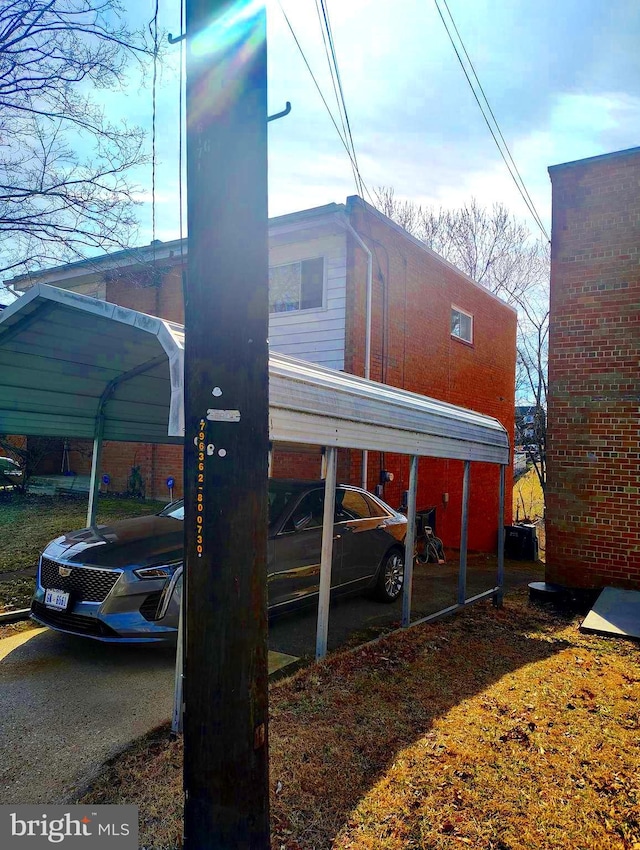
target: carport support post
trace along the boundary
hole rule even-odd
[[[185,600],[184,587],[184,578],[183,580],[183,592],[181,593],[178,630],[176,652],[176,660],[174,684],[174,703],[171,730],[173,736],[183,733],[183,705],[184,651],[184,616],[183,616]]]
[[[324,658],[327,651],[328,628],[333,547],[336,481],[337,473],[337,449],[333,447],[326,447],[326,469],[321,558],[316,643],[316,661]]]
[[[493,602],[496,607],[501,608],[503,603],[504,567],[504,513],[505,491],[505,482],[506,466],[501,463],[500,468],[499,495],[498,518],[498,535],[497,544],[498,548],[497,557],[498,570],[497,575],[497,585],[498,589],[493,598]]]
[[[104,417],[102,413],[99,413],[96,422],[94,436],[91,473],[89,491],[89,497],[86,526],[90,527],[95,524],[97,507],[97,503],[100,485],[100,471],[103,440],[104,424]]]
[[[460,552],[458,591],[458,604],[464,606],[466,599],[467,548],[468,526],[468,512],[469,492],[470,470],[470,461],[465,461],[463,477],[462,505]]]
[[[405,541],[405,558],[403,592],[402,626],[406,628],[410,625],[411,615],[411,606],[413,571],[415,540],[416,518],[417,481],[418,471],[418,456],[411,456],[407,510],[407,531]]]

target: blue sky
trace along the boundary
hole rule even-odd
[[[449,0],[449,5],[514,158],[546,226],[550,225],[551,197],[546,166],[640,145],[640,4],[635,0],[470,0]],[[394,186],[397,196],[436,206],[455,207],[475,196],[483,205],[501,201],[522,219],[528,215],[484,123],[431,0],[328,0],[337,52],[361,172],[368,187]],[[340,200],[356,191],[348,159],[288,30],[278,4],[276,0],[268,4],[269,102],[272,113],[292,101],[293,113],[269,127],[269,170],[270,214],[274,215]],[[158,141],[157,238],[167,239],[177,236],[178,67],[176,46],[172,62],[163,70],[158,100]],[[314,0],[282,0],[328,101],[334,104]],[[132,91],[126,101],[117,100],[129,116],[150,125],[150,92]],[[175,33],[179,27],[177,0],[161,0],[159,25]],[[141,206],[141,242],[150,240],[150,204]],[[136,175],[146,200],[151,189],[149,169]],[[145,0],[150,18],[153,3]]]
[[[546,226],[550,227],[551,197],[547,165],[640,145],[640,4],[633,0],[451,0],[449,6],[521,173]],[[427,205],[457,207],[474,196],[485,205],[501,200],[519,218],[529,215],[492,141],[431,0],[327,0],[357,154],[363,178],[371,190],[380,185],[394,186],[397,196]],[[279,111],[289,99],[294,107],[291,115],[269,126],[269,178],[271,216],[333,201],[340,202],[356,191],[349,162],[286,25],[277,0],[268,0],[269,111]],[[165,240],[178,237],[178,47],[168,48],[168,62],[160,71],[157,106],[158,150],[156,201],[157,238]],[[335,106],[314,0],[282,0],[328,101]],[[126,93],[101,94],[108,113],[140,123],[151,128],[151,90],[134,81]],[[151,241],[151,167],[134,174],[141,191],[139,245]],[[179,29],[179,0],[160,0],[159,27],[176,34]],[[153,14],[154,0],[139,0],[133,5],[136,25],[146,24]]]

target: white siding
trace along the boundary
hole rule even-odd
[[[269,321],[270,349],[327,367],[340,370],[344,368],[345,338],[346,272],[346,238],[344,234],[308,238],[306,233],[304,239],[286,244],[274,244],[276,240],[271,240],[269,262],[272,266],[323,256],[325,260],[325,307],[317,309],[270,314]],[[292,233],[288,239],[296,238]]]

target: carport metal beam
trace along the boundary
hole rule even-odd
[[[102,452],[104,425],[104,416],[101,410],[97,415],[93,445],[91,470],[89,492],[89,498],[86,523],[87,527],[91,527],[95,525],[97,505],[97,500],[100,484],[100,471]]]
[[[320,660],[326,655],[327,649],[330,596],[332,559],[334,538],[335,497],[337,473],[337,449],[333,447],[326,447],[326,471],[322,539],[319,594],[316,639],[316,660]]]
[[[403,594],[402,625],[405,629],[410,625],[411,617],[411,607],[413,572],[415,540],[416,512],[418,467],[418,456],[411,456],[408,497],[407,504],[407,531],[405,541],[405,556]]]
[[[458,588],[458,605],[464,605],[466,597],[467,546],[468,532],[468,514],[469,492],[470,470],[470,462],[465,460],[464,464],[462,498],[461,531]]]
[[[95,423],[88,507],[87,514],[87,526],[91,528],[95,523],[98,496],[100,484],[100,466],[104,431],[105,407],[118,387],[127,381],[147,372],[153,369],[166,361],[166,355],[162,354],[114,378],[105,388],[99,400]]]
[[[506,466],[501,463],[500,468],[499,497],[498,516],[498,539],[497,543],[498,549],[497,556],[498,564],[497,581],[498,589],[494,596],[494,606],[501,608],[503,603],[504,567],[504,512],[505,488]]]

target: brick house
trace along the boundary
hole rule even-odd
[[[514,431],[514,399],[516,312],[356,196],[344,204],[332,204],[270,219],[269,233],[270,267],[270,346],[275,350],[357,375],[364,375],[367,322],[368,247],[371,259],[370,378],[496,417],[512,435]],[[141,250],[121,252],[11,280],[12,286],[23,290],[36,281],[67,288],[170,320],[183,322],[182,263],[186,266],[186,242],[155,243]],[[166,479],[174,476],[178,495],[181,483],[181,450],[174,446],[105,443],[101,468],[111,476],[111,490],[124,490],[132,466],[139,466],[149,495],[167,496]],[[418,509],[436,506],[437,532],[450,547],[459,545],[463,462],[422,458],[419,469]],[[471,473],[469,547],[481,551],[495,550],[498,506],[498,470],[493,464],[473,463]],[[382,469],[392,472],[394,480],[384,485],[383,497],[394,506],[401,505],[410,474],[408,457],[369,454],[367,483],[370,490],[380,483]],[[274,448],[272,474],[278,477],[319,478],[322,458],[316,446],[307,451],[279,445]],[[362,479],[362,453],[343,450],[340,456],[339,478],[357,483]],[[87,459],[71,451],[71,467],[77,472],[87,472]],[[511,497],[506,498],[505,521],[511,522]]]
[[[553,204],[549,360],[546,534],[546,580],[577,588],[596,588],[609,585],[640,590],[640,147],[550,167]]]

